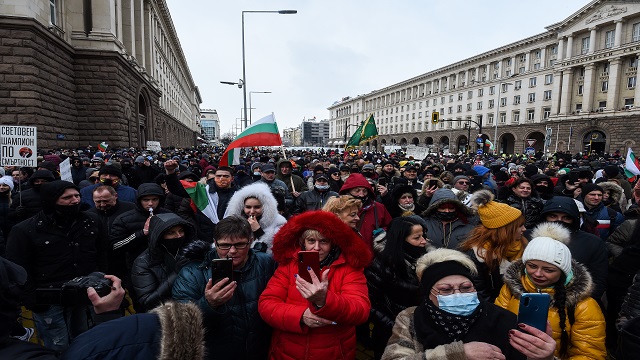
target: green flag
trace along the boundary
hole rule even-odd
[[[366,120],[361,129],[361,136],[359,142],[361,144],[368,142],[378,137],[378,131],[375,122],[373,113],[367,120]]]
[[[359,146],[361,141],[362,131],[364,124],[363,122],[356,130],[351,137],[345,146],[345,150]]]

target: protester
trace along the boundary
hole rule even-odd
[[[478,223],[478,217],[474,214],[473,210],[463,204],[450,189],[438,189],[435,192],[428,208],[420,214],[424,219],[431,244],[436,247],[442,247],[456,250]]]

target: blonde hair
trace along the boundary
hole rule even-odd
[[[355,207],[359,210],[362,206],[362,202],[359,200],[352,197],[348,195],[341,195],[343,196],[338,196],[330,198],[324,206],[322,210],[324,211],[331,212],[338,215],[346,210],[344,209],[349,209]]]

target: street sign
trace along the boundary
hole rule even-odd
[[[535,139],[526,139],[526,144],[527,142],[528,147],[533,147],[535,145],[536,141]]]
[[[535,153],[535,148],[531,147],[527,147],[525,150],[525,153],[529,155],[534,155]]]
[[[484,143],[484,139],[482,137],[478,137],[476,140],[477,143],[480,144]]]
[[[481,155],[483,154],[483,150],[482,149],[478,149],[476,152],[476,154]]]
[[[0,166],[16,166],[37,167],[37,128],[32,126],[0,126]]]

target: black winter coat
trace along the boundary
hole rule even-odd
[[[130,202],[117,200],[116,205],[112,208],[106,211],[101,211],[96,208],[92,208],[86,211],[89,214],[93,214],[96,219],[101,223],[101,225],[104,230],[104,237],[109,241],[112,231],[112,226],[115,219],[120,215],[130,210],[135,209],[135,204]],[[114,257],[112,248],[109,246],[107,252],[108,262],[108,267],[106,271],[110,274],[112,274],[119,269],[124,269],[124,257]]]
[[[537,223],[541,212],[544,206],[544,202],[538,197],[531,197],[524,199],[511,194],[505,201],[502,201],[510,206],[519,210],[522,212],[525,218],[525,222],[524,226],[528,229],[533,228]]]
[[[324,192],[320,192],[314,189],[313,190],[303,191],[300,195],[295,201],[294,207],[292,213],[295,214],[299,214],[306,211],[321,210],[328,200],[333,197],[338,196],[338,193],[334,192],[330,190]]]
[[[37,214],[42,208],[42,203],[40,193],[33,188],[23,189],[21,193],[17,193],[13,195],[9,213],[10,218],[13,224],[16,224],[25,220]]]

